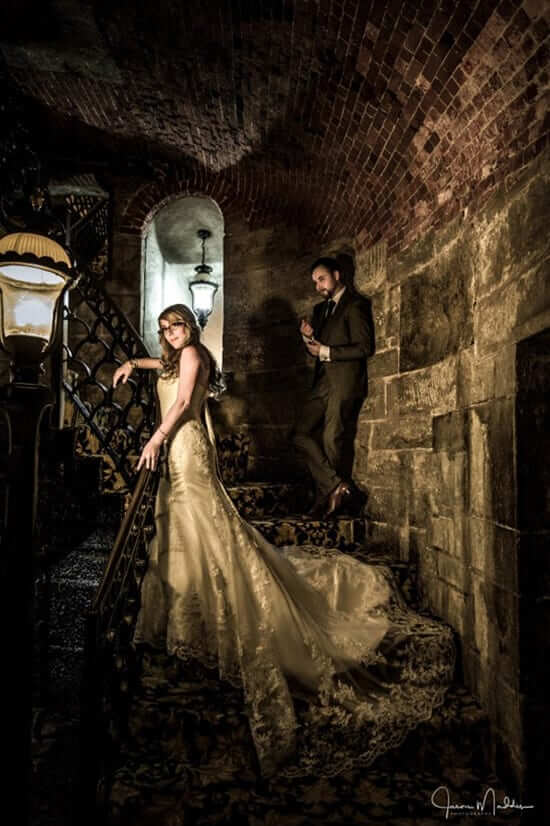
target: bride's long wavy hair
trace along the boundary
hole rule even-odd
[[[209,363],[209,372],[208,381],[209,389],[213,395],[217,396],[223,392],[225,385],[222,374],[212,353],[200,340],[201,331],[195,315],[189,307],[183,304],[173,304],[163,310],[158,318],[159,328],[159,340],[161,351],[162,376],[167,377],[179,377],[179,370],[180,350],[173,348],[167,340],[164,334],[160,329],[160,322],[164,320],[170,324],[175,321],[183,321],[186,326],[187,333],[184,347],[192,345],[198,346],[207,354]]]

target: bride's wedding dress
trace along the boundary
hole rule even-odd
[[[160,480],[156,504],[156,534],[151,543],[148,569],[144,579],[134,642],[150,644],[176,656],[217,668],[220,677],[241,689],[262,773],[335,773],[358,763],[368,764],[379,754],[399,744],[411,728],[430,717],[434,708],[441,703],[454,671],[455,649],[450,628],[407,609],[388,566],[365,564],[342,552],[304,547],[275,548],[239,515],[217,475],[215,450],[200,417],[208,388],[197,383],[190,406],[170,442],[165,470]],[[158,379],[158,390],[163,417],[176,398],[178,379]],[[307,710],[296,717],[297,696]]]

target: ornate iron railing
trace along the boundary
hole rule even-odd
[[[137,331],[91,273],[85,273],[71,293],[71,305],[64,310],[69,327],[69,343],[65,346],[67,371],[62,383],[65,391],[99,443],[101,451],[109,456],[125,484],[130,488],[135,477],[134,468],[136,456],[150,434],[155,414],[155,399],[152,371],[135,371],[125,384],[112,391],[112,377],[115,367],[130,358],[148,357],[148,353]]]
[[[86,262],[90,262],[104,244],[109,235],[109,223],[110,219],[109,198],[99,200],[91,199],[78,199],[86,202],[82,204],[74,198],[70,202],[71,209],[79,216],[75,222],[70,225],[70,236],[72,249],[78,250],[79,259]]]
[[[121,525],[106,567],[102,581],[87,618],[87,631],[82,701],[81,733],[82,737],[81,793],[82,817],[96,823],[98,784],[103,777],[103,806],[108,802],[109,783],[120,747],[126,731],[132,691],[137,675],[137,663],[132,642],[139,607],[141,583],[147,566],[148,545],[154,534],[154,504],[159,478],[158,474],[142,469],[125,517]]]

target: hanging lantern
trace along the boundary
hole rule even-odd
[[[192,307],[194,312],[198,319],[201,330],[205,327],[208,319],[213,309],[215,295],[219,285],[207,279],[213,268],[205,264],[205,241],[211,234],[209,230],[201,229],[197,233],[202,243],[202,262],[194,268],[199,277],[189,283],[192,299]]]

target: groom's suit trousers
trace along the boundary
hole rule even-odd
[[[294,443],[302,455],[316,484],[318,498],[325,498],[340,481],[350,479],[353,461],[353,447],[357,419],[362,403],[362,398],[339,398],[330,387],[322,366],[319,377],[309,393],[301,411],[299,420],[295,428]]]

